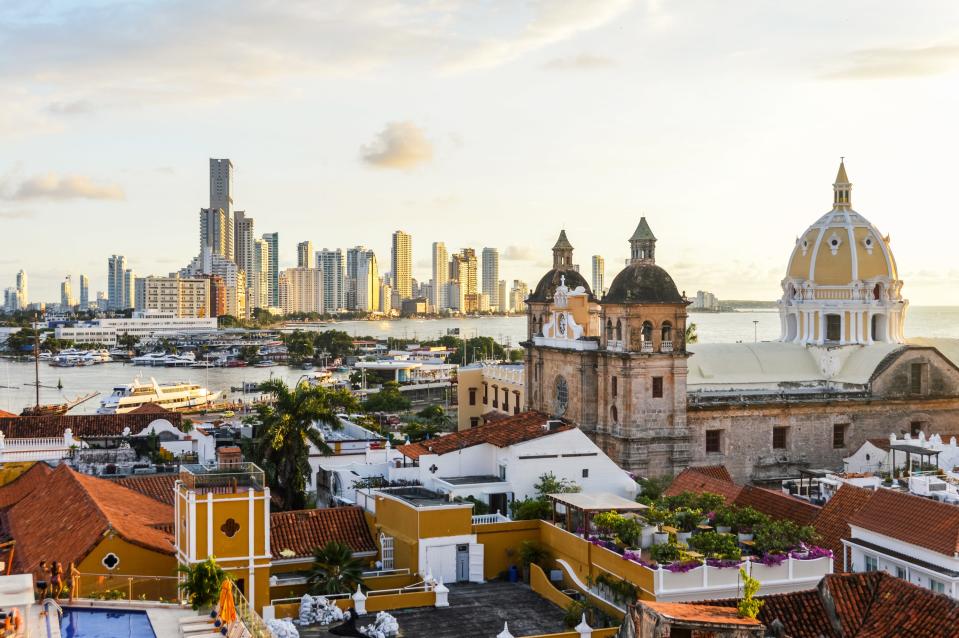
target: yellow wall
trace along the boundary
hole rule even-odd
[[[526,404],[525,385],[521,374],[519,382],[505,381],[503,379],[484,376],[484,368],[460,368],[457,373],[457,407],[458,411],[457,422],[458,430],[470,429],[471,425],[470,418],[479,417],[488,412],[493,412],[513,414],[517,398],[513,391],[518,392],[520,411],[525,409]],[[509,389],[509,410],[503,410],[503,388]],[[493,384],[497,386],[498,397],[497,408],[493,405]],[[469,405],[470,388],[475,389],[475,405]],[[484,391],[483,381],[488,384],[487,397],[487,403],[483,403]]]
[[[428,538],[467,535],[472,533],[472,505],[446,507],[419,511],[419,538]]]
[[[871,255],[867,252],[863,242],[870,233],[868,228],[857,228],[854,232],[858,249],[858,278],[863,280],[879,276],[886,276],[890,275],[883,250],[883,239],[873,235],[873,246]],[[869,298],[872,298],[872,290],[868,290]],[[891,276],[896,277],[895,271]]]
[[[826,285],[848,285],[852,280],[852,264],[848,232],[843,228],[827,228],[822,238],[817,255],[814,274],[814,279],[817,284]],[[833,256],[829,243],[831,238],[834,233],[841,242]]]
[[[488,580],[494,579],[514,565],[520,567],[518,549],[523,541],[530,540],[540,540],[540,521],[517,521],[474,526],[473,530],[476,534],[478,543],[484,545],[484,577]]]
[[[788,273],[790,277],[806,279],[809,277],[809,272],[810,262],[818,235],[818,230],[812,230],[803,237],[808,241],[808,247],[805,257],[802,253],[801,243],[803,238],[800,239],[800,243],[796,248],[792,262]]]
[[[81,576],[80,589],[80,596],[85,598],[96,592],[119,590],[123,592],[125,598],[129,596],[130,585],[128,577],[137,576],[132,583],[133,598],[137,598],[173,600],[177,598],[176,584],[175,580],[177,567],[176,558],[171,554],[163,554],[128,542],[111,532],[99,542],[89,555],[80,562],[77,568],[80,572],[92,576]],[[113,553],[121,560],[113,571],[109,570],[100,562],[109,553]],[[143,576],[170,577],[165,579],[152,580]]]

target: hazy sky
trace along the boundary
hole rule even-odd
[[[537,2],[215,0],[150,2],[4,0],[0,6],[0,287],[10,286],[21,266],[30,273],[31,299],[56,300],[63,275],[88,273],[94,289],[105,289],[107,256],[124,253],[139,275],[166,273],[184,266],[198,250],[198,210],[208,203],[208,157],[230,157],[236,166],[235,205],[255,218],[257,233],[280,232],[282,266],[295,262],[295,243],[308,238],[320,249],[366,244],[376,250],[383,271],[388,270],[390,233],[400,227],[413,235],[415,277],[429,279],[430,242],[444,240],[448,248],[496,246],[502,251],[501,278],[535,282],[549,264],[551,245],[564,226],[586,273],[592,253],[605,255],[609,282],[627,257],[627,239],[643,213],[659,239],[658,258],[683,290],[707,288],[722,298],[775,299],[795,237],[829,208],[839,155],[846,155],[855,208],[891,237],[908,298],[915,304],[959,304],[955,150],[959,144],[959,2],[840,2],[558,0]]]

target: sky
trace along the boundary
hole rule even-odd
[[[325,0],[87,1],[3,0],[0,14],[0,288],[13,285],[17,269],[29,272],[31,300],[57,301],[63,276],[88,274],[93,290],[105,290],[108,255],[124,254],[139,276],[177,271],[199,251],[198,209],[208,205],[208,158],[229,157],[235,165],[235,206],[255,219],[257,233],[280,232],[280,266],[295,265],[297,241],[312,240],[316,249],[367,245],[376,251],[382,272],[389,269],[390,233],[399,228],[413,235],[414,277],[430,278],[430,243],[443,240],[449,249],[499,247],[501,279],[535,282],[551,264],[551,245],[564,227],[587,278],[591,254],[605,256],[609,283],[628,255],[628,238],[643,214],[658,237],[657,258],[683,291],[710,290],[723,299],[776,300],[795,238],[829,209],[839,156],[845,156],[856,209],[890,237],[907,298],[919,305],[959,305],[959,266],[953,257],[959,223],[952,192],[959,135],[959,2],[820,1],[594,0],[465,1]]]

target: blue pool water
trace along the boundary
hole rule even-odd
[[[64,608],[63,616],[61,620],[61,631],[63,638],[156,638],[150,622],[145,612],[138,611],[76,608]]]

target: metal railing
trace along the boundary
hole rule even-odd
[[[178,578],[174,576],[160,576],[95,573],[77,573],[73,581],[72,598],[85,598],[99,600],[153,601],[174,603],[179,602]]]
[[[253,463],[237,463],[218,466],[207,466],[196,464],[188,464],[181,466],[180,478],[186,488],[190,490],[200,490],[209,489],[220,490],[230,488],[234,489],[251,487],[256,490],[262,490],[265,485],[265,478],[263,470]]]
[[[644,353],[653,353],[653,345],[652,341],[645,341],[645,340],[641,342],[641,346],[640,351]]]
[[[664,353],[673,352],[673,341],[669,340],[662,340],[660,351]]]
[[[234,602],[238,618],[243,624],[252,638],[273,638],[273,635],[262,618],[256,613],[238,587],[233,586]]]

